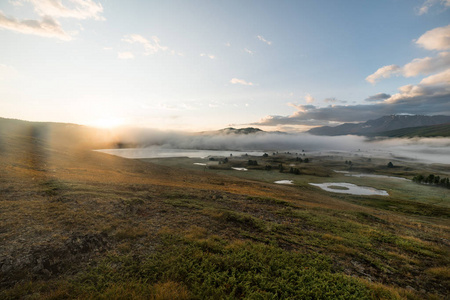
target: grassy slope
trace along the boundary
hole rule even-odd
[[[450,124],[442,124],[430,126],[424,126],[418,127],[406,128],[378,133],[373,135],[392,137],[450,137]]]
[[[80,143],[54,130],[42,138],[28,124],[19,130],[2,132],[0,139],[0,273],[0,299],[26,297],[55,299],[76,298],[125,298],[186,299],[193,298],[252,297],[355,298],[405,298],[444,297],[449,288],[449,214],[446,207],[438,206],[439,214],[421,214],[425,210],[436,211],[434,204],[411,201],[406,198],[387,200],[381,197],[333,196],[306,185],[282,186],[263,181],[220,174],[157,165],[140,161],[128,160],[90,151],[90,143]],[[391,209],[400,203],[404,207],[400,210]],[[373,204],[361,206],[361,200]]]

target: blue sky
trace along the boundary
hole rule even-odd
[[[6,0],[0,2],[0,116],[38,121],[68,122],[100,126],[125,125],[163,129],[192,131],[217,129],[231,125],[238,127],[251,125],[270,130],[304,130],[312,126],[362,121],[393,113],[450,114],[450,16],[450,0],[316,1],[186,1]]]

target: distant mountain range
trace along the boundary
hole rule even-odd
[[[209,131],[199,132],[199,134],[206,135],[219,135],[217,134],[224,135],[235,135],[233,134],[240,135],[257,134],[261,133],[272,134],[286,134],[285,132],[277,131],[264,131],[258,128],[251,127],[241,128],[237,128],[230,127],[226,128],[214,131]]]
[[[392,115],[381,117],[381,118],[361,123],[347,123],[334,127],[326,126],[314,128],[308,131],[310,134],[317,135],[326,135],[330,136],[345,135],[386,136],[450,136],[448,130],[446,130],[450,125],[450,116],[438,115],[434,116],[414,115]],[[441,126],[433,127],[436,125],[443,125]],[[408,128],[412,128],[409,130],[404,130]]]
[[[228,127],[217,131],[220,133],[225,134],[250,134],[263,132],[261,129],[257,128],[250,127],[237,129],[232,127]]]

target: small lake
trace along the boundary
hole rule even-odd
[[[364,195],[366,196],[373,195],[390,196],[385,190],[379,190],[371,187],[359,186],[354,184],[348,183],[325,183],[319,184],[309,183],[310,185],[317,186],[326,191],[330,192],[347,194],[358,195]]]
[[[249,169],[245,168],[232,167],[233,170],[242,171],[249,171],[247,170]]]
[[[293,181],[291,180],[277,180],[279,181],[275,181],[274,183],[279,184],[293,184]]]
[[[248,155],[253,156],[261,156],[265,153],[261,151],[235,151],[213,150],[180,149],[176,149],[157,147],[150,147],[146,148],[137,148],[115,149],[108,149],[94,150],[96,151],[131,159],[159,158],[180,157],[196,158],[219,157],[224,157]]]

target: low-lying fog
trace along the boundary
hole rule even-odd
[[[381,157],[403,159],[410,159],[428,162],[450,164],[450,138],[420,138],[402,139],[398,138],[392,139],[371,139],[359,136],[316,136],[305,133],[290,134],[282,133],[269,133],[265,132],[252,134],[193,134],[177,132],[166,132],[150,130],[132,131],[122,132],[120,140],[124,143],[133,143],[138,145],[142,148],[151,148],[153,152],[158,148],[161,152],[165,149],[182,149],[252,151],[274,151],[307,152],[325,152],[334,151],[357,152],[361,155],[372,157]]]

